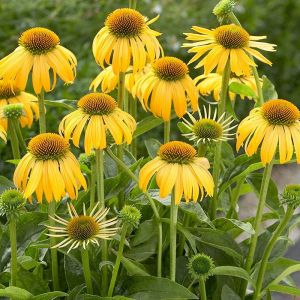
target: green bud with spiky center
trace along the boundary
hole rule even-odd
[[[10,104],[3,106],[3,116],[8,119],[19,119],[23,114],[23,104],[19,104],[19,103],[17,104]]]
[[[125,205],[120,212],[120,217],[124,224],[130,225],[130,226],[134,227],[138,227],[141,218],[141,214],[140,212],[136,207],[129,205]]]
[[[202,253],[194,255],[189,261],[188,266],[188,268],[190,273],[194,279],[198,279],[202,277],[202,278],[206,280],[209,277],[213,275],[213,270],[215,267],[213,259],[209,256],[206,255]]]
[[[283,191],[282,196],[281,202],[286,205],[295,209],[299,206],[300,206],[300,185],[298,184],[292,184],[286,186]]]
[[[90,167],[92,162],[93,164],[95,161],[95,152],[93,151],[92,150],[90,154],[81,153],[78,158],[79,162],[82,164],[86,165]]]
[[[16,217],[18,216],[21,209],[25,206],[26,202],[26,201],[23,196],[22,193],[17,190],[13,189],[11,189],[4,191],[0,196],[0,214],[1,216],[5,215],[8,217]]]
[[[224,18],[228,16],[233,10],[236,3],[236,0],[222,0],[214,7],[213,12],[213,14],[217,16],[218,20],[222,22]]]

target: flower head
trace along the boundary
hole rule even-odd
[[[120,218],[124,223],[129,225],[133,227],[138,227],[141,218],[141,214],[140,212],[136,207],[129,205],[125,205],[120,212]]]
[[[204,278],[205,280],[209,277],[213,275],[213,270],[215,267],[213,259],[209,256],[206,255],[202,253],[193,256],[189,261],[188,268],[190,273],[194,279]]]
[[[57,134],[51,133],[44,133],[38,135],[31,139],[28,145],[28,153],[22,158],[17,167],[14,174],[14,182],[17,187],[24,192],[24,197],[31,200],[31,196],[35,193],[38,201],[42,203],[43,195],[49,203],[54,199],[57,201],[61,200],[67,193],[71,199],[75,199],[81,186],[86,190],[86,181],[80,170],[80,166],[74,155],[71,152],[69,148],[69,143],[64,138]]]
[[[79,147],[80,137],[85,126],[86,127],[84,143],[85,151],[88,155],[92,149],[104,149],[107,145],[107,139],[106,134],[108,130],[113,138],[116,144],[122,144],[125,139],[126,144],[130,144],[132,140],[132,135],[136,127],[136,123],[133,117],[129,114],[123,111],[117,107],[117,102],[109,95],[102,93],[91,93],[82,97],[78,102],[78,109],[64,117],[60,124],[59,129],[60,133],[64,135],[67,140],[72,139],[75,146]]]
[[[47,92],[55,88],[56,82],[56,74],[66,83],[72,83],[75,77],[77,61],[73,53],[69,50],[60,45],[60,39],[54,32],[46,28],[38,27],[34,27],[23,32],[19,39],[19,45],[12,53],[0,60],[0,77],[7,81],[13,80],[19,89],[24,90],[27,83],[29,74],[32,69],[32,82],[35,93],[40,94],[43,88]],[[51,85],[50,74],[51,69],[53,72],[53,79]]]
[[[112,66],[113,72],[117,75],[121,72],[126,72],[130,64],[133,66],[133,73],[140,71],[146,65],[148,57],[151,62],[159,58],[160,55],[163,51],[156,37],[161,34],[149,28],[149,25],[156,21],[157,17],[149,21],[148,21],[136,10],[128,8],[122,8],[116,10],[109,14],[105,22],[105,26],[98,32],[93,42],[93,53],[97,63],[104,69],[105,67],[105,63]]]
[[[298,184],[290,184],[285,187],[282,194],[282,198],[281,200],[283,204],[287,204],[287,206],[289,206],[295,209],[300,206],[300,185]]]
[[[211,73],[207,75],[201,75],[195,78],[194,81],[201,95],[206,96],[213,92],[213,96],[215,100],[219,102],[222,83],[222,74],[216,73]],[[229,81],[229,85],[234,82],[246,85],[257,95],[257,89],[254,76],[253,75],[247,76],[243,75],[239,76],[231,72],[231,76]],[[236,99],[236,94],[230,91],[229,92],[229,96],[232,101]],[[245,99],[245,95],[240,95],[241,99]],[[254,99],[252,97],[246,96],[250,99]],[[262,85],[262,81],[260,78],[260,82]]]
[[[217,16],[218,20],[222,22],[224,18],[225,18],[232,12],[234,7],[236,3],[236,0],[222,0],[214,7],[213,12],[213,14]]]
[[[32,126],[34,118],[36,121],[39,117],[38,100],[36,97],[31,94],[22,91],[16,86],[15,82],[11,81],[7,82],[3,80],[0,80],[0,109],[3,109],[4,106],[12,104],[17,105],[19,104],[23,106],[23,112],[19,119],[20,125],[23,127],[28,126],[29,128]],[[0,124],[7,130],[7,118],[0,118]]]
[[[98,203],[97,203],[89,215],[87,213],[84,205],[83,208],[83,215],[78,214],[72,204],[67,204],[70,219],[66,220],[57,215],[52,219],[57,222],[59,226],[47,226],[50,232],[49,236],[59,238],[65,238],[52,248],[60,248],[69,247],[68,252],[79,247],[86,248],[90,242],[99,246],[99,240],[103,239],[107,240],[112,239],[117,232],[118,228],[110,226],[115,225],[118,221],[116,217],[106,220],[105,219],[110,209],[100,209]]]
[[[174,109],[177,116],[181,118],[186,112],[189,103],[191,106],[193,111],[196,111],[198,107],[198,94],[197,89],[193,81],[188,74],[188,67],[183,61],[175,57],[164,57],[159,59],[154,63],[152,65],[152,69],[138,79],[132,90],[133,97],[137,96],[142,105],[145,110],[150,110],[156,117],[162,117],[166,122],[170,119],[172,104],[174,105]]]
[[[259,146],[261,145],[260,156],[261,154],[261,161],[265,164],[270,163],[274,156],[278,145],[279,145],[279,153],[280,163],[288,162],[293,157],[294,148],[296,152],[297,162],[300,163],[300,113],[298,108],[289,101],[280,99],[273,99],[265,103],[260,107],[253,109],[250,113],[239,125],[237,131],[237,142],[236,147],[238,151],[245,141],[245,150],[247,155],[250,156],[257,152]]]
[[[5,190],[0,196],[0,215],[6,215],[7,217],[14,216],[18,216],[18,215],[20,211],[25,205],[26,201],[23,196],[22,193],[17,190],[13,189],[8,189],[10,190]]]
[[[256,66],[253,60],[248,55],[252,55],[259,60],[267,64],[271,65],[272,63],[254,48],[256,48],[267,51],[275,51],[274,48],[277,45],[260,42],[257,41],[267,38],[264,36],[250,36],[246,30],[234,24],[223,25],[211,30],[195,26],[191,28],[198,33],[186,33],[187,39],[193,41],[192,43],[186,43],[182,46],[192,48],[187,52],[196,53],[189,63],[191,63],[201,58],[205,53],[210,52],[195,66],[198,68],[204,66],[204,72],[206,76],[217,67],[217,72],[222,73],[228,60],[229,61],[231,70],[233,72],[238,76],[245,75],[250,77],[251,71],[251,66]]]
[[[195,119],[191,113],[187,113],[190,118],[190,121],[184,119],[184,125],[190,132],[183,135],[189,139],[189,140],[194,141],[196,145],[219,141],[225,141],[231,139],[231,135],[232,136],[236,134],[229,132],[238,125],[232,126],[234,119],[231,117],[226,118],[224,113],[217,119],[217,110],[215,110],[213,114],[211,111],[211,105],[207,111],[204,105],[204,116],[201,112],[198,108],[198,113],[199,119]]]
[[[172,141],[161,146],[158,152],[158,156],[143,166],[140,172],[139,181],[139,185],[142,190],[146,192],[149,181],[155,173],[156,175],[156,181],[160,191],[160,197],[164,198],[170,194],[174,188],[176,204],[179,204],[183,194],[188,203],[192,198],[195,203],[198,200],[199,192],[201,200],[206,192],[209,196],[213,195],[214,184],[212,176],[208,170],[210,166],[208,160],[204,157],[196,157],[197,152],[192,146],[186,143],[178,141]]]
[[[20,103],[16,104],[10,104],[3,106],[2,111],[3,109],[3,117],[7,119],[19,119],[23,114],[23,105]]]

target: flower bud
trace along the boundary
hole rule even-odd
[[[202,253],[195,255],[189,260],[188,268],[190,273],[194,279],[198,279],[201,277],[205,279],[206,279],[214,274],[212,272],[215,267],[214,263],[212,258]]]
[[[23,104],[17,103],[19,104],[9,104],[4,106],[3,109],[3,116],[8,119],[19,119],[23,114]]]
[[[120,217],[124,224],[127,224],[132,226],[133,227],[138,227],[140,219],[141,219],[141,214],[139,210],[135,207],[130,205],[125,205],[120,212]]]
[[[224,18],[228,16],[228,14],[232,12],[234,7],[236,3],[236,1],[234,0],[222,0],[214,7],[213,12],[213,14],[216,15],[219,21],[223,21]]]
[[[299,206],[300,206],[300,185],[298,184],[290,184],[292,185],[287,185],[284,189],[282,194],[282,198],[281,200],[283,204],[287,204],[286,205],[295,209]]]
[[[13,189],[11,189],[4,191],[0,196],[0,216],[5,215],[8,217],[13,216],[17,216],[18,215],[20,210],[25,206],[26,201],[23,196],[22,193],[17,190]]]
[[[93,151],[92,150],[90,154],[82,153],[80,154],[78,159],[80,164],[84,164],[90,167],[92,162],[93,164],[95,161],[95,152]]]

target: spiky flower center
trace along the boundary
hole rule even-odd
[[[35,55],[45,54],[51,50],[60,43],[60,40],[58,36],[52,31],[46,28],[39,27],[35,27],[27,30],[22,33],[19,39],[19,44]]]
[[[3,192],[0,196],[0,215],[12,213],[25,205],[25,200],[21,192],[17,191],[19,190],[10,189]]]
[[[130,225],[134,227],[137,227],[139,223],[141,217],[141,213],[140,212],[136,207],[129,205],[125,205],[120,212],[120,217],[122,221],[126,224]]]
[[[82,216],[75,217],[70,220],[67,226],[67,230],[70,238],[80,241],[85,241],[96,236],[99,233],[100,227],[95,218],[91,216],[90,216],[80,215]]]
[[[194,123],[193,127],[193,131],[195,135],[199,138],[204,139],[214,139],[212,140],[218,139],[222,136],[223,130],[222,125],[215,121],[216,120],[208,119],[201,119]]]
[[[155,73],[160,79],[168,81],[174,81],[182,79],[188,72],[188,68],[186,64],[181,60],[175,57],[163,57],[159,59],[153,64],[154,71]]]
[[[284,189],[282,195],[282,203],[294,208],[296,208],[300,206],[300,185],[298,184],[290,184],[292,185],[287,185]]]
[[[214,264],[212,258],[204,254],[198,254],[193,257],[190,262],[190,270],[194,277],[200,277],[202,276],[207,277],[211,272],[214,267]]]
[[[16,87],[14,83],[9,81],[0,80],[0,99],[8,99],[19,95],[20,94],[20,90]]]
[[[191,162],[194,158],[196,155],[196,150],[190,145],[186,143],[178,141],[173,141],[165,144],[161,146],[158,152],[158,154],[161,158],[169,163],[174,163],[187,164]]]
[[[229,24],[231,25],[226,25],[220,26],[214,30],[214,35],[217,42],[225,48],[228,49],[235,49],[242,48],[248,45],[250,36],[246,30],[234,24]]]
[[[106,94],[102,93],[91,93],[84,96],[78,101],[78,105],[82,110],[88,114],[93,115],[107,115],[113,112],[117,105],[116,101],[110,96]]]
[[[141,33],[145,26],[145,20],[143,16],[137,11],[133,9],[127,8],[122,8],[116,10],[109,14],[106,20],[105,24],[109,29],[111,33],[118,37],[125,38],[129,38],[137,36]]]
[[[17,104],[8,104],[4,106],[3,107],[3,114],[5,118],[10,119],[18,119],[22,116],[23,112],[23,104],[19,103],[15,103]]]
[[[274,125],[286,125],[288,126],[294,124],[300,117],[300,113],[298,109],[295,105],[288,101],[280,99],[274,99],[276,100],[271,100],[262,105],[261,109],[264,117],[266,118],[268,122]]]
[[[69,144],[64,138],[57,134],[51,133],[44,133],[38,135],[31,139],[28,145],[28,149],[31,154],[35,156],[39,160],[57,160],[65,155],[69,150]]]

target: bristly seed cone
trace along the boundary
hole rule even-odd
[[[198,121],[193,125],[193,130],[195,134],[198,138],[207,139],[217,139],[221,137],[222,135],[223,130],[221,125],[215,121],[210,119],[202,119]]]

